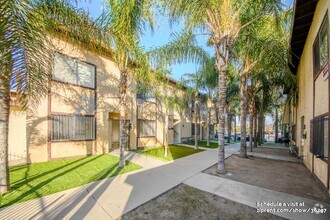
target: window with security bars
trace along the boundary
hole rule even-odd
[[[310,151],[317,157],[328,159],[328,123],[329,117],[327,116],[323,116],[313,119],[311,122],[311,136]]]
[[[138,137],[155,137],[156,135],[156,120],[147,120],[139,119],[138,122]]]
[[[91,140],[95,140],[95,117],[91,116],[66,115],[51,115],[51,141],[68,141]]]

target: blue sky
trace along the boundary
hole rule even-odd
[[[164,19],[156,21],[156,26],[153,34],[150,30],[146,30],[141,39],[141,45],[145,47],[146,51],[150,50],[152,48],[161,46],[167,43],[171,40],[171,33],[181,32],[180,31],[182,27],[180,24],[173,25],[171,28],[167,20],[165,17]],[[189,73],[196,72],[200,68],[193,63],[188,63],[184,64],[180,64],[169,67],[172,73],[170,76],[180,81],[181,76],[185,73]],[[93,0],[91,1],[81,1],[78,3],[78,7],[81,7],[88,11],[92,17],[96,18],[101,14],[104,2],[103,0]],[[207,37],[200,37],[197,39],[199,45],[203,46],[205,50],[209,52],[210,56],[214,54],[213,48],[207,47],[206,45]],[[284,0],[285,5],[292,5],[292,0]]]

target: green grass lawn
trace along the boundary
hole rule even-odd
[[[285,146],[281,143],[269,142],[266,142],[260,146],[267,146],[278,147]]]
[[[207,146],[207,142],[205,141],[198,141],[198,146],[203,147],[212,148],[218,148],[218,143],[216,143],[210,142],[210,146],[208,147]],[[187,144],[191,145],[195,145],[195,142],[194,141],[186,143]],[[225,141],[225,145],[229,145],[230,144]],[[229,143],[232,144],[236,142],[234,142]]]
[[[160,147],[156,148],[146,149],[138,151],[139,153],[165,161],[172,161],[176,159],[180,158],[193,154],[203,151],[204,150],[196,150],[193,148],[186,147],[173,145],[169,145],[169,149],[168,156],[166,157],[164,157],[164,152],[165,148],[164,147]]]
[[[10,175],[11,191],[0,196],[0,207],[40,197],[68,189],[83,185],[88,183],[135,170],[142,168],[135,164],[128,162],[126,163],[126,167],[122,169],[118,167],[119,158],[108,154],[106,155],[101,155],[78,158],[58,160],[47,162],[16,166],[10,168]]]

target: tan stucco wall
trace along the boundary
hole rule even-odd
[[[20,109],[19,107],[15,106],[10,106],[9,122],[8,145],[8,155],[9,165],[14,165],[24,163],[26,163],[27,159],[26,135],[26,111]]]
[[[46,98],[41,99],[39,105],[34,108],[28,109],[27,114],[27,128],[26,126],[27,134],[27,138],[28,158],[28,162],[42,162],[48,160],[48,122],[48,97],[44,97]]]
[[[329,89],[328,88],[328,80],[324,80],[323,74],[321,73],[318,77],[315,82],[315,116],[318,116],[327,113],[329,109],[328,108],[328,101],[329,103],[328,93]]]
[[[78,142],[60,142],[52,143],[51,150],[51,154],[53,159],[71,157],[82,156],[93,155],[94,141],[80,141]]]
[[[313,44],[327,10],[330,10],[330,1],[324,0],[320,0],[317,6],[312,24],[305,45],[301,58],[297,73],[299,91],[298,95],[297,118],[297,145],[300,149],[300,155],[304,157],[304,163],[311,171],[313,168],[313,156],[310,152],[310,122],[313,118],[313,48]],[[325,82],[321,73],[315,84],[315,116],[328,112],[329,103],[328,102],[328,79]],[[322,182],[326,187],[327,183],[327,172],[328,170],[326,161],[314,157],[314,173]],[[304,115],[307,134],[307,138],[304,140],[301,136],[301,123],[300,119]]]
[[[93,90],[87,89],[81,87],[68,85],[58,82],[52,82],[51,93],[51,112],[67,113],[84,114],[90,114],[90,115],[94,114],[94,109],[95,95]]]

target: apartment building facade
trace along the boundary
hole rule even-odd
[[[293,26],[291,39],[292,59],[293,66],[290,68],[297,77],[297,89],[288,95],[290,98],[287,104],[283,122],[289,124],[291,144],[296,145],[299,150],[298,156],[302,157],[305,165],[323,184],[329,191],[329,178],[330,166],[328,154],[330,148],[329,141],[329,113],[330,109],[329,104],[329,49],[330,34],[329,19],[330,1],[326,0],[312,1],[296,0],[295,2]]]
[[[42,162],[56,159],[100,154],[107,153],[114,149],[119,147],[119,91],[118,87],[120,75],[119,69],[109,56],[88,50],[84,47],[54,36],[52,42],[55,49],[52,70],[53,77],[49,87],[49,93],[46,97],[41,99],[37,107],[22,110],[13,92],[10,112],[9,147],[9,156],[10,164]],[[191,113],[188,105],[178,108],[174,106],[167,107],[163,101],[158,98],[144,97],[137,93],[138,83],[130,76],[128,83],[126,118],[127,150],[133,150],[139,147],[152,147],[164,145],[165,132],[168,128],[167,139],[169,144],[181,142],[184,138],[191,137]],[[162,96],[184,95],[185,88],[177,89],[175,80],[169,78],[168,84],[164,85],[161,92]],[[165,120],[168,120],[168,127],[165,128]]]

